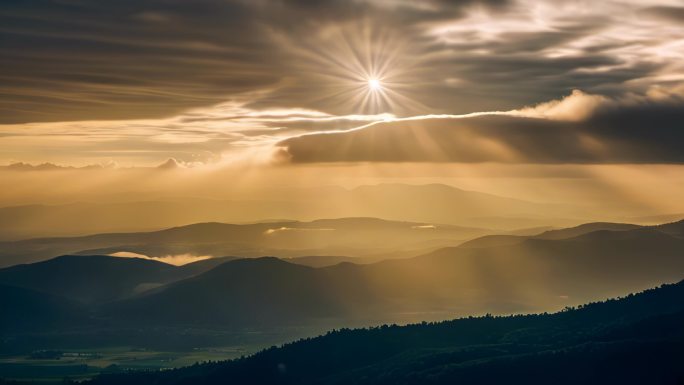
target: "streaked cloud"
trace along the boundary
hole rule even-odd
[[[475,112],[466,114],[434,114],[400,117],[390,114],[340,116],[302,108],[254,109],[239,101],[226,102],[212,107],[191,110],[174,117],[163,119],[38,123],[6,125],[0,139],[0,158],[8,163],[7,170],[46,170],[77,167],[85,169],[123,167],[156,167],[161,170],[246,164],[344,162],[558,163],[682,163],[684,159],[678,145],[684,138],[679,122],[684,118],[684,86],[672,87],[653,87],[643,94],[631,93],[616,97],[587,93],[576,90],[566,97],[512,110]]]
[[[166,255],[159,257],[151,257],[143,254],[132,252],[126,251],[122,251],[109,254],[111,256],[123,258],[137,258],[158,261],[178,266],[213,258],[215,256],[207,255],[195,255],[187,253],[183,254]]]
[[[644,92],[649,86],[683,81],[684,28],[681,2],[668,0],[641,1],[625,0],[598,3],[579,0],[544,1],[534,0],[403,1],[399,0],[323,1],[258,0],[140,1],[124,0],[84,1],[37,0],[28,2],[10,1],[0,5],[0,84],[1,123],[22,123],[44,121],[100,121],[163,118],[180,115],[185,110],[216,105],[241,97],[248,108],[264,111],[279,108],[312,110],[334,115],[348,115],[385,112],[401,116],[421,114],[461,114],[476,111],[508,110],[561,97],[574,89],[615,97],[630,92]],[[345,69],[359,73],[358,63],[370,70],[366,58],[374,56],[388,64],[386,71],[402,100],[377,105],[391,110],[366,111],[353,101],[355,89],[343,81]]]
[[[189,166],[220,164],[236,161],[266,162],[270,157],[269,147],[278,141],[297,134],[337,129],[350,129],[369,122],[394,118],[391,114],[337,116],[317,111],[298,108],[278,108],[258,110],[246,107],[245,101],[232,101],[209,107],[192,109],[173,117],[162,119],[54,122],[0,125],[0,162],[7,164],[14,163],[52,163],[82,166],[117,163],[121,167],[157,166],[171,159],[178,165]],[[164,163],[164,168],[170,167],[172,163]],[[16,164],[13,169],[21,168]]]
[[[520,0],[414,1],[394,0],[325,1],[261,0],[135,1],[131,0],[5,1],[0,8],[0,164],[26,169],[115,164],[120,167],[194,168],[240,162],[264,164],[272,161],[274,145],[279,151],[275,160],[297,162],[407,162],[596,163],[681,163],[682,153],[674,147],[682,135],[676,125],[681,118],[684,77],[684,6],[677,0],[591,2],[587,0]]]
[[[279,143],[280,151],[275,156],[283,162],[374,162],[541,163],[605,164],[616,163],[684,163],[684,154],[681,150],[684,134],[680,123],[684,120],[684,99],[680,90],[670,91],[656,89],[643,96],[633,95],[619,98],[591,95],[576,91],[566,98],[512,111],[461,115],[428,115],[372,123],[358,129],[341,132],[308,134],[287,139]]]

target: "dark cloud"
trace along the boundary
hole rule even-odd
[[[158,169],[163,170],[172,170],[177,169],[182,167],[181,165],[177,160],[173,158],[169,158],[168,160],[161,164],[155,167]]]
[[[123,119],[167,116],[186,108],[215,104],[239,93],[276,87],[284,78],[297,76],[286,69],[281,47],[271,40],[269,32],[297,35],[311,33],[312,25],[358,18],[376,13],[384,2],[356,2],[337,0],[315,1],[281,1],[199,0],[190,2],[174,0],[126,0],[82,1],[31,0],[3,2],[0,6],[0,62],[2,122],[49,121],[95,119]],[[394,12],[401,18],[456,15],[456,12],[415,12],[401,7]],[[455,10],[479,1],[468,1],[461,4],[443,4],[446,8]],[[498,6],[502,1],[481,1]]]
[[[646,14],[660,18],[665,20],[678,22],[680,23],[684,23],[684,7],[666,6],[659,6],[646,8],[643,10]]]
[[[621,25],[621,20],[609,16],[563,15],[536,29],[528,29],[529,6],[525,1],[483,0],[410,2],[395,0],[346,1],[272,0],[99,0],[34,0],[26,1],[3,1],[0,5],[0,123],[46,121],[167,117],[189,108],[207,106],[256,91],[271,91],[251,99],[252,108],[303,107],[338,114],[355,114],[349,107],[320,96],[320,90],[327,86],[293,51],[306,40],[319,38],[327,25],[341,25],[353,32],[359,30],[354,23],[364,20],[378,30],[388,31],[400,38],[408,56],[425,58],[419,67],[411,67],[410,96],[431,112],[454,113],[508,108],[557,97],[573,87],[615,94],[623,93],[626,82],[649,76],[667,66],[667,62],[633,59],[639,55],[617,56],[616,51],[636,44],[629,36],[614,44],[606,39],[582,43],[572,54],[556,55],[552,52],[588,38],[613,25]],[[473,8],[490,15],[491,26],[517,19],[521,22],[490,37],[486,29],[469,28],[439,37],[431,33],[436,26],[464,19]],[[416,110],[396,109],[399,115],[415,114]],[[650,14],[666,13],[659,8],[652,8]],[[607,66],[617,67],[609,72],[600,69]],[[652,36],[656,40],[668,37]]]
[[[667,100],[611,101],[604,99],[591,109],[587,118],[581,121],[567,121],[554,119],[509,115],[490,115],[461,118],[431,118],[386,122],[351,131],[305,135],[281,141],[277,157],[297,163],[316,162],[447,162],[470,163],[491,162],[500,163],[583,164],[638,163],[684,163],[684,152],[680,149],[684,139],[684,130],[680,124],[684,119],[684,100],[677,96]],[[563,102],[567,108],[576,109],[565,113],[571,115],[581,114],[583,100],[592,96],[576,93]],[[534,109],[526,112],[533,115]]]

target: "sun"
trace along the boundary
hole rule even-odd
[[[368,87],[370,91],[379,91],[382,89],[382,85],[379,79],[374,78],[370,78],[367,82],[368,83]]]
[[[311,74],[313,82],[318,87],[309,92],[310,97],[320,104],[328,104],[337,110],[353,114],[374,114],[395,113],[406,115],[430,109],[413,98],[420,85],[421,76],[426,70],[419,51],[414,51],[407,37],[394,31],[379,29],[366,21],[358,23],[333,25],[325,29],[325,33],[313,35],[300,41],[283,44],[292,47],[300,58],[296,63],[302,73]]]

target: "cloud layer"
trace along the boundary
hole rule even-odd
[[[683,79],[684,28],[681,2],[666,0],[650,1],[648,7],[635,0],[600,2],[577,0],[544,1],[532,0],[405,1],[401,0],[318,1],[282,0],[199,0],[190,2],[175,0],[30,1],[4,1],[0,7],[0,123],[158,118],[172,116],[189,109],[219,104],[240,95],[253,109],[302,108],[337,115],[388,112],[403,116],[430,113],[460,114],[475,111],[506,110],[559,97],[574,89],[614,96]],[[357,71],[355,62],[370,68],[374,60],[391,64],[390,71],[396,98],[384,111],[361,111],[358,103],[347,103],[354,88],[347,73]]]
[[[298,163],[317,162],[375,162],[542,163],[604,164],[619,163],[684,163],[684,153],[681,149],[684,133],[681,123],[684,119],[684,100],[679,93],[653,93],[649,96],[614,99],[576,92],[562,100],[544,103],[538,106],[505,112],[457,116],[425,116],[374,123],[355,130],[340,132],[311,134],[290,138],[279,143],[281,150],[275,155],[281,160]]]

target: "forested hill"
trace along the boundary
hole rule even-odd
[[[474,317],[436,323],[332,331],[322,336],[271,348],[252,356],[232,361],[199,364],[186,368],[157,372],[139,372],[103,375],[92,381],[91,385],[128,384],[354,384],[645,384],[684,384],[684,281],[622,298],[587,305],[553,314],[523,315],[500,317]]]

